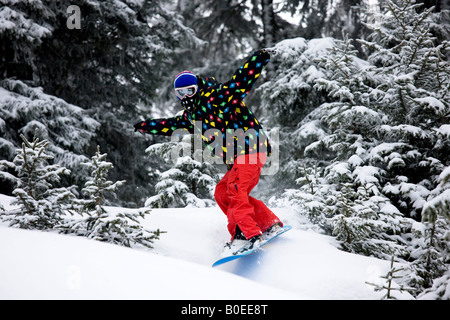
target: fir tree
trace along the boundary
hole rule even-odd
[[[395,267],[394,262],[394,255],[392,255],[390,268],[386,275],[382,276],[381,278],[386,280],[384,284],[379,284],[367,282],[366,283],[374,287],[374,291],[379,291],[386,290],[386,294],[383,295],[381,299],[384,300],[396,300],[395,294],[393,292],[397,291],[401,292],[406,291],[415,291],[415,288],[406,288],[402,286],[394,287],[394,279],[401,279],[403,276],[395,274],[404,270],[401,266],[400,268]]]
[[[86,172],[79,164],[87,160],[84,153],[100,124],[79,107],[70,104],[63,100],[47,94],[40,88],[33,87],[20,80],[6,79],[0,82],[0,138],[0,158],[12,161],[15,155],[15,149],[19,147],[22,141],[19,135],[21,133],[29,137],[37,131],[40,137],[49,142],[47,150],[53,156],[56,163],[71,170],[71,175],[62,177],[67,184],[80,183]],[[12,190],[13,182],[1,184],[0,189],[1,193],[9,194]]]
[[[83,236],[93,239],[129,247],[137,245],[152,248],[152,244],[155,239],[159,239],[160,231],[149,231],[143,228],[139,221],[149,212],[149,210],[141,211],[142,210],[119,213],[105,209],[106,194],[113,194],[126,181],[120,181],[112,182],[106,178],[109,170],[113,167],[112,163],[105,161],[107,154],[102,154],[98,145],[96,154],[92,158],[91,162],[83,163],[91,170],[91,176],[82,191],[89,199],[81,202],[82,204],[81,214],[87,214],[89,217],[79,220],[69,220],[57,227],[63,232]]]
[[[432,195],[429,201],[424,205],[422,213],[422,223],[416,225],[413,241],[411,247],[412,256],[415,258],[410,267],[411,272],[408,276],[407,282],[421,291],[434,286],[437,296],[441,298],[450,292],[446,292],[445,285],[450,283],[448,278],[448,271],[450,268],[450,199],[450,167],[447,167],[438,178],[439,184],[436,189],[432,191]],[[430,294],[434,291],[429,289],[426,292]]]
[[[377,42],[362,42],[376,51],[368,58],[372,65],[364,65],[359,62],[346,41],[326,61],[326,67],[334,71],[335,77],[331,80],[318,80],[318,87],[328,90],[332,96],[339,98],[340,102],[322,106],[327,110],[325,120],[332,132],[321,142],[335,152],[338,159],[349,159],[351,155],[356,154],[367,164],[381,168],[381,184],[383,193],[391,198],[402,212],[417,218],[435,180],[435,176],[441,172],[446,160],[445,155],[449,147],[439,136],[449,119],[446,115],[449,77],[450,73],[447,65],[442,59],[441,48],[436,48],[433,44],[433,39],[426,29],[426,20],[431,10],[419,14],[415,12],[416,5],[409,1],[399,1],[399,5],[393,2],[388,1],[391,12],[381,23],[383,27],[375,25],[372,36]]]
[[[326,134],[321,125],[320,121],[314,118],[303,126],[302,119],[313,113],[317,106],[329,100],[326,93],[314,89],[315,81],[319,78],[328,77],[327,70],[319,65],[318,60],[329,53],[327,49],[334,46],[334,40],[330,38],[316,39],[308,41],[302,38],[295,38],[279,42],[274,48],[276,52],[271,59],[280,62],[270,80],[265,82],[257,89],[257,93],[261,95],[261,114],[268,119],[264,122],[270,127],[280,127],[280,170],[276,175],[264,178],[272,181],[267,184],[272,186],[271,195],[280,195],[283,191],[276,180],[282,180],[285,188],[295,188],[295,180],[303,176],[303,165],[322,167],[330,157],[329,151],[324,149],[315,158],[309,161],[303,157],[305,148],[322,137]]]
[[[340,44],[325,61],[326,68],[333,71],[334,76],[331,80],[325,79],[317,81],[317,87],[328,91],[332,97],[338,98],[339,102],[322,105],[325,124],[331,132],[317,144],[307,150],[312,151],[318,146],[325,146],[336,154],[337,159],[348,159],[354,154],[364,161],[360,164],[375,166],[382,170],[379,181],[382,192],[390,198],[402,212],[419,220],[422,207],[435,183],[435,177],[443,170],[447,160],[445,156],[450,146],[442,137],[448,122],[448,86],[450,82],[450,71],[447,63],[442,60],[444,45],[435,46],[432,37],[427,28],[427,19],[430,9],[418,14],[415,10],[418,6],[407,0],[396,3],[388,1],[390,14],[381,19],[380,25],[373,25],[372,42],[362,41],[363,44],[375,50],[369,58],[371,64],[363,63],[357,58],[347,39]]]
[[[74,178],[79,178],[80,168],[67,163],[78,164],[86,160],[83,156],[95,151],[96,144],[112,146],[110,154],[115,160],[115,167],[110,173],[115,180],[126,178],[129,183],[119,190],[119,199],[135,206],[142,201],[150,188],[145,171],[149,164],[140,152],[144,147],[145,142],[134,135],[131,125],[136,122],[140,112],[148,114],[149,108],[160,94],[158,87],[166,77],[175,52],[180,47],[193,47],[200,42],[191,29],[183,25],[181,16],[167,9],[164,1],[134,1],[122,0],[112,1],[26,0],[22,1],[2,0],[0,10],[0,80],[0,85],[9,91],[18,92],[10,87],[17,79],[27,84],[27,94],[19,93],[33,99],[35,94],[45,92],[52,102],[64,101],[86,110],[85,112],[59,114],[60,108],[48,108],[36,107],[28,109],[11,94],[14,106],[7,102],[7,109],[0,108],[0,118],[4,119],[6,126],[0,119],[0,156],[5,154],[3,149],[12,150],[20,145],[17,133],[25,126],[42,125],[42,129],[48,128],[49,140],[58,148],[57,162],[71,168]],[[66,10],[72,5],[78,6],[81,20],[81,29],[68,29],[68,20],[71,16]],[[78,135],[73,134],[71,143],[66,143],[65,129]],[[93,121],[83,116],[88,114],[95,115],[96,125],[92,126]],[[86,133],[80,129],[88,129],[88,146],[84,145]],[[11,191],[1,185],[0,190],[6,193]],[[79,180],[75,181],[81,187],[83,183]],[[86,121],[78,121],[82,116]],[[76,147],[83,145],[81,151]]]
[[[160,144],[150,146],[147,150],[150,154],[157,154],[163,157],[168,161],[175,161],[173,167],[159,174],[159,180],[155,188],[156,195],[147,199],[146,206],[157,208],[176,207],[184,207],[188,206],[197,207],[203,207],[212,206],[214,202],[214,188],[217,181],[217,170],[214,165],[204,161],[197,161],[191,153],[191,136],[185,135],[182,141],[177,143],[171,142]],[[182,156],[176,152],[181,149],[188,153]],[[201,153],[201,150],[196,151]]]
[[[125,180],[113,182],[107,179],[108,172],[114,165],[110,162],[105,161],[107,154],[101,154],[99,145],[97,147],[97,152],[92,158],[91,162],[83,163],[91,172],[91,176],[85,184],[85,186],[82,190],[83,193],[88,196],[90,200],[86,204],[86,206],[94,210],[97,216],[100,216],[105,213],[104,204],[106,194],[111,194],[115,197],[115,191],[126,182]]]
[[[386,258],[394,254],[397,259],[418,259],[419,255],[412,254],[410,248],[413,243],[426,251],[433,228],[428,228],[428,236],[423,233],[414,238],[411,233],[416,230],[426,203],[436,196],[439,175],[449,163],[448,124],[450,69],[445,59],[448,42],[437,43],[427,27],[432,23],[431,9],[418,11],[414,0],[386,1],[386,11],[366,26],[373,32],[367,40],[358,41],[372,52],[367,61],[360,59],[350,39],[335,40],[334,48],[320,58],[321,77],[315,79],[315,89],[326,91],[330,100],[322,104],[302,120],[290,136],[290,141],[298,141],[303,148],[283,166],[298,175],[314,160],[319,167],[313,180],[307,171],[304,179],[297,179],[302,185],[296,190],[289,190],[285,195],[301,204],[310,213],[320,210],[322,214],[317,216],[326,231],[338,236],[346,250]],[[305,80],[300,78],[301,73],[280,71],[276,83],[286,86],[295,77],[301,81],[291,85],[293,89],[305,86]],[[265,86],[265,97],[276,97],[280,90],[269,81]],[[283,48],[279,43],[280,55],[296,56],[296,48]],[[430,262],[439,264],[443,257],[442,250],[437,250]],[[431,279],[442,274],[435,267],[430,274]],[[292,101],[296,95],[288,95]]]
[[[450,267],[441,277],[434,279],[432,287],[423,291],[418,297],[418,299],[433,300],[450,300],[450,285],[449,287],[450,279]]]
[[[417,271],[410,273],[410,284],[422,290],[431,285],[432,279],[442,275],[446,246],[442,239],[442,230],[446,225],[441,217],[433,223],[436,212],[446,205],[437,195],[439,183],[439,177],[448,163],[450,148],[447,137],[449,117],[449,96],[450,70],[445,58],[448,42],[437,43],[429,30],[432,8],[418,12],[419,5],[410,0],[386,1],[386,12],[368,26],[372,31],[368,41],[359,40],[361,44],[373,51],[366,62],[358,58],[350,40],[336,41],[336,46],[321,63],[332,75],[316,80],[316,89],[326,90],[335,101],[323,104],[303,121],[303,129],[312,121],[318,122],[323,133],[322,137],[305,148],[305,155],[315,158],[323,153],[323,148],[329,150],[331,157],[330,163],[323,172],[323,182],[332,185],[329,189],[336,205],[327,206],[332,212],[335,233],[341,240],[346,249],[366,254],[370,252],[381,257],[392,252],[398,258],[407,258],[413,260],[412,266]],[[385,242],[387,250],[360,246],[366,238],[372,246],[381,240]],[[368,200],[358,195],[358,190],[366,186],[371,184]],[[409,219],[422,220],[422,215],[431,220],[420,224]],[[364,212],[371,213],[364,217]]]
[[[19,205],[18,209],[9,211],[0,216],[5,221],[10,222],[8,225],[26,229],[33,229],[46,230],[51,229],[61,222],[66,213],[65,210],[73,208],[73,201],[76,197],[72,192],[73,188],[55,187],[60,181],[62,175],[70,175],[69,170],[56,164],[48,164],[54,158],[46,152],[50,143],[45,139],[41,141],[35,136],[33,141],[28,141],[24,135],[20,135],[23,141],[22,148],[17,150],[17,155],[11,163],[3,159],[0,163],[0,169],[10,168],[14,170],[17,175],[13,178],[16,182],[16,187],[13,192],[15,199],[14,204]],[[10,174],[4,172],[0,172],[0,177],[6,177],[11,178]]]
[[[29,80],[33,79],[33,73],[37,71],[37,67],[34,52],[41,45],[43,40],[51,35],[53,30],[50,21],[54,15],[51,9],[42,0],[32,1],[22,1],[19,5],[16,1],[8,0],[3,0],[0,10],[0,37],[2,45],[0,47],[0,78],[8,78],[17,77],[23,80]]]
[[[374,195],[371,185],[360,186],[355,193],[353,183],[349,183],[343,185],[336,195],[336,203],[327,208],[335,211],[331,213],[330,223],[333,227],[333,234],[337,239],[341,241],[341,245],[344,250],[357,253],[386,259],[393,254],[398,258],[409,256],[405,246],[405,241],[400,237],[404,232],[410,228],[411,222],[403,218],[398,210],[391,206],[388,199]]]

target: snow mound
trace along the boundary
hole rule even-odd
[[[273,208],[274,212],[287,224],[292,225],[293,229],[279,237],[255,254],[218,266],[213,270],[224,271],[292,294],[292,299],[304,298],[315,299],[380,299],[384,292],[376,292],[365,282],[384,283],[380,277],[386,274],[390,266],[389,261],[347,253],[338,249],[338,244],[333,237],[326,236],[313,231],[316,227],[312,226],[301,216],[286,208]],[[155,243],[155,251],[177,259],[188,261],[209,267],[220,256],[224,243],[230,240],[226,227],[226,218],[219,208],[188,208],[184,209],[154,209],[145,222],[148,229],[157,227],[168,232],[161,235],[161,239]],[[397,299],[413,299],[408,293],[398,294]],[[229,298],[235,298],[232,294]]]
[[[248,295],[235,288],[244,287],[253,292],[252,299],[292,299],[301,297],[257,283],[229,273],[181,260],[86,239],[50,233],[0,227],[0,253],[2,260],[0,267],[0,299],[226,299],[232,297],[238,299],[248,299]]]
[[[325,299],[380,299],[384,292],[376,292],[365,282],[380,283],[389,269],[390,262],[340,251],[334,238],[320,234],[300,216],[287,209],[272,209],[284,222],[293,226],[292,230],[280,236],[255,254],[212,268],[212,264],[219,256],[225,242],[229,240],[225,217],[219,208],[186,208],[182,209],[154,209],[143,222],[144,226],[152,231],[158,228],[166,232],[154,244],[154,249],[150,251],[126,248],[83,238],[47,232],[22,230],[0,226],[0,299],[192,299],[213,300],[218,299],[251,300]],[[0,196],[0,203],[8,210],[10,197]],[[137,210],[109,207],[110,212]],[[404,293],[396,297],[402,299],[411,299],[410,294]]]

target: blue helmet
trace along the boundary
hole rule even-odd
[[[196,75],[189,71],[183,71],[176,76],[174,82],[174,87],[177,98],[181,100],[187,97],[193,97],[197,93],[198,89],[198,80]]]
[[[176,76],[174,82],[174,87],[175,89],[183,87],[185,87],[193,85],[198,85],[198,81],[196,75],[189,71],[183,71]]]

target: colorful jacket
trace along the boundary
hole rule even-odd
[[[185,110],[183,114],[177,117],[158,119],[149,119],[136,125],[136,129],[146,133],[170,136],[178,129],[186,129],[190,133],[199,133],[208,149],[216,155],[223,158],[224,163],[232,166],[237,156],[242,155],[264,152],[270,155],[271,148],[267,136],[263,130],[261,125],[254,115],[246,106],[242,100],[246,97],[260,75],[264,66],[270,61],[270,56],[264,49],[254,52],[226,83],[217,83],[214,78],[199,79],[199,90],[195,97],[195,108],[192,113]]]

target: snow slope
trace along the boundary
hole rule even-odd
[[[226,299],[234,296],[238,299],[245,299],[249,297],[235,290],[240,286],[249,287],[255,294],[255,299],[291,299],[293,295],[236,276],[232,274],[180,260],[85,239],[55,234],[0,227],[0,253],[2,260],[0,267],[0,299]]]
[[[379,276],[387,273],[389,262],[377,259],[346,253],[337,249],[334,239],[314,232],[307,223],[298,216],[286,209],[274,209],[283,221],[294,226],[292,230],[281,236],[256,254],[214,268],[210,267],[229,238],[225,225],[225,218],[218,208],[186,208],[182,209],[155,209],[143,222],[148,229],[160,228],[165,231],[151,252],[121,247],[92,240],[46,232],[22,230],[0,226],[0,299],[379,299],[382,293],[376,292],[364,282],[380,282]],[[7,208],[11,198],[0,195],[0,204]],[[404,299],[412,298],[405,293],[397,296]],[[111,210],[134,210],[119,208],[107,208]]]

